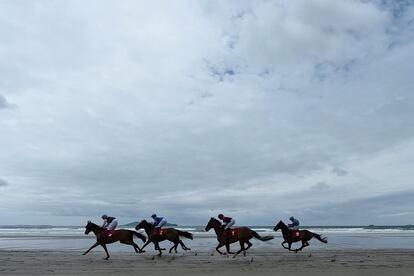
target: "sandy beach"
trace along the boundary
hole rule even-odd
[[[99,250],[82,257],[81,252],[71,251],[44,251],[4,250],[0,251],[0,275],[164,275],[171,273],[178,275],[285,275],[414,275],[414,250],[367,250],[363,251],[333,250],[323,250],[303,252],[296,254],[280,250],[265,251],[252,249],[246,256],[240,256],[234,259],[228,256],[221,256],[210,251],[193,251],[189,253],[167,254],[160,258],[149,253],[141,254],[122,252],[112,252],[110,261],[103,260],[103,252]]]

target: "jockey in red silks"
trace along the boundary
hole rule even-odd
[[[116,226],[117,228],[118,223],[117,219],[115,217],[111,217],[105,214],[101,217],[104,221],[101,227],[107,230],[115,230]]]
[[[218,217],[219,219],[223,221],[223,229],[226,231],[231,228],[231,225],[232,227],[235,223],[235,220],[233,218],[224,216],[223,214],[219,214]]]
[[[111,237],[112,235],[112,233],[108,231],[113,231],[117,227],[118,223],[117,219],[115,217],[111,217],[105,214],[101,217],[104,221],[101,227],[102,227],[103,230],[102,233],[104,237]]]

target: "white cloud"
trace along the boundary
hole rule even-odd
[[[79,220],[111,211],[126,220],[150,214],[155,210],[168,215],[171,221],[200,223],[220,210],[234,213],[240,222],[266,224],[269,216],[283,216],[311,208],[316,213],[327,204],[350,202],[373,196],[381,197],[410,189],[409,155],[414,131],[411,121],[414,114],[411,89],[413,34],[410,24],[413,7],[404,7],[396,19],[394,8],[365,1],[329,1],[197,2],[157,2],[150,4],[132,2],[70,2],[59,5],[35,1],[24,7],[15,2],[4,2],[0,14],[0,32],[5,42],[0,47],[0,70],[5,77],[0,81],[4,102],[19,106],[12,112],[0,112],[1,146],[0,170],[12,184],[0,196],[3,211],[15,210],[7,219],[14,223],[29,219],[32,213],[48,222],[77,224]],[[391,165],[380,160],[393,160]]]

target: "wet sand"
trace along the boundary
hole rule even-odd
[[[96,250],[85,256],[78,251],[0,250],[0,275],[169,275],[173,274],[178,275],[327,275],[374,275],[378,276],[385,275],[414,275],[414,250],[366,250],[362,251],[348,250],[324,250],[300,252],[296,254],[276,249],[263,251],[263,247],[248,252],[247,256],[241,255],[234,259],[228,256],[222,256],[209,250],[202,251],[180,252],[176,254],[166,254],[161,257],[154,256],[152,251],[141,254],[122,252],[110,252],[111,256],[110,260],[103,260],[104,254],[101,250]]]

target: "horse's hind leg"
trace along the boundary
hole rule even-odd
[[[246,249],[245,247],[244,255],[246,255],[246,251],[252,246],[252,244],[249,240],[247,241],[246,242],[247,246],[248,245]]]
[[[192,249],[186,246],[185,245],[182,241],[183,240],[179,240],[179,242],[183,250],[188,251],[186,250],[190,250]]]
[[[142,251],[139,247],[135,242],[132,242],[132,247],[133,245],[134,249],[137,253],[141,253]]]
[[[294,251],[297,251],[295,252],[300,251],[304,248],[310,245],[309,244],[307,241],[303,240],[302,241],[302,246]]]
[[[171,253],[174,248],[175,252],[176,254],[177,252],[177,250],[178,242],[174,242],[174,245],[169,249],[169,253]]]
[[[244,241],[241,240],[239,241],[240,245],[240,250],[236,252],[236,254],[232,257],[234,258],[240,253],[243,251],[245,251],[244,245]]]
[[[101,244],[101,245],[104,249],[106,253],[107,257],[106,256],[105,260],[108,260],[110,256],[109,255],[107,248],[105,244]]]

